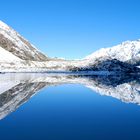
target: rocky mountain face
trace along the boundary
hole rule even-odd
[[[116,74],[121,73],[128,73],[126,74],[135,73],[139,73],[140,71],[140,69],[137,67],[129,63],[118,61],[120,60],[114,59],[105,59],[107,60],[98,61],[100,60],[95,61],[87,66],[73,67],[69,69],[74,72],[75,71],[80,71],[78,72],[83,71],[104,71],[115,72]]]
[[[66,71],[70,72],[87,71],[104,71],[111,72],[109,71],[120,72],[132,72],[137,71],[138,73],[139,69],[135,67],[140,65],[140,40],[134,41],[128,41],[121,44],[117,46],[110,48],[104,48],[80,60],[66,60],[50,58],[38,50],[30,43],[25,39],[18,33],[10,27],[1,21],[0,22],[0,72],[37,72],[58,71]]]
[[[10,52],[14,55],[18,57],[23,60],[40,61],[45,61],[49,59],[48,57],[39,51],[31,44],[25,39],[14,30],[10,27],[1,21],[0,22],[0,47],[1,47],[6,50]]]

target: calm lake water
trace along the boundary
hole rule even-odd
[[[0,140],[23,140],[27,139],[40,140],[40,139],[45,140],[113,140],[123,139],[126,140],[139,140],[140,136],[140,85],[138,79],[133,78],[129,77],[118,78],[110,77],[109,78],[103,77],[99,77],[91,76],[87,77],[61,75],[29,74],[2,74],[0,80],[1,84],[0,91]]]

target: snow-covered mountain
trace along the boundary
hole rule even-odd
[[[140,40],[136,40],[138,41],[129,41],[123,42],[123,43],[113,47],[109,48],[103,48],[95,52],[90,55],[89,55],[82,59],[84,63],[81,66],[73,67],[72,70],[76,69],[77,70],[102,70],[117,71],[115,70],[123,71],[128,70],[132,71],[137,67],[135,66],[140,66]]]
[[[25,60],[40,61],[46,61],[48,59],[44,54],[39,51],[31,44],[25,39],[14,30],[10,27],[1,21],[0,22],[0,47],[1,47],[10,52],[21,59]]]
[[[123,43],[113,47],[109,48],[103,48],[95,52],[90,55],[89,55],[86,57],[84,59],[96,61],[94,60],[99,59],[116,59],[122,62],[127,62],[133,64],[138,64],[136,63],[140,62],[140,40],[136,40],[138,41],[129,41],[123,42]]]
[[[128,41],[121,44],[117,46],[110,48],[105,48],[98,51],[80,60],[67,60],[61,59],[51,58],[47,56],[41,52],[34,46],[31,44],[18,33],[10,27],[1,21],[0,22],[0,72],[36,72],[57,71],[83,71],[87,70],[92,71],[120,71],[118,72],[126,71],[131,72],[135,70],[139,70],[134,67],[140,64],[140,40],[134,41]]]

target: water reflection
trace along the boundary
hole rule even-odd
[[[0,119],[4,118],[5,117],[9,114],[14,111],[25,102],[29,100],[32,96],[40,90],[46,87],[55,85],[66,84],[81,84],[85,86],[102,95],[111,96],[120,100],[127,103],[134,103],[139,105],[140,103],[140,79],[139,75],[131,75],[103,76],[88,76],[81,75],[83,76],[77,75],[70,75],[60,74],[62,75],[56,74],[1,74],[0,77],[0,84],[1,82],[0,89]]]

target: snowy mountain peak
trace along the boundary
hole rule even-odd
[[[138,41],[126,41],[116,46],[109,48],[103,48],[95,52],[90,55],[89,55],[83,59],[96,60],[94,59],[99,59],[103,58],[104,60],[107,59],[116,59],[123,62],[127,62],[133,64],[137,64],[135,63],[140,62],[140,40],[136,40]]]

